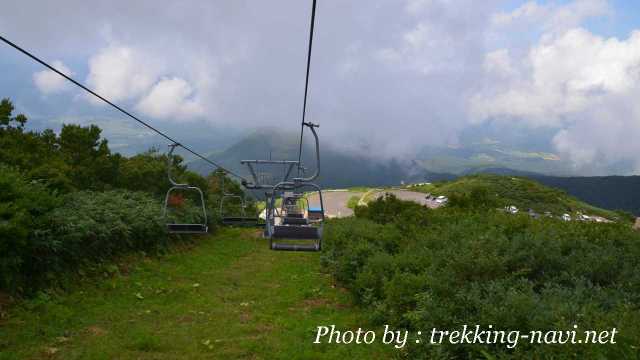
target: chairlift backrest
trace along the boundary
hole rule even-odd
[[[178,190],[189,190],[198,192],[200,199],[203,223],[185,223],[167,222],[166,224],[168,233],[185,234],[199,234],[208,232],[207,217],[204,195],[201,189],[197,187],[182,183],[179,183],[171,177],[172,159],[173,150],[180,145],[175,143],[169,145],[169,151],[167,155],[167,174],[169,181],[172,185],[167,192],[165,198],[163,210],[163,216],[166,220],[169,206],[169,199],[172,192]]]

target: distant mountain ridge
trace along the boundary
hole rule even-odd
[[[409,162],[403,162],[396,160],[375,160],[364,155],[353,155],[339,151],[323,142],[320,133],[321,155],[321,174],[317,182],[324,187],[339,188],[355,186],[381,186],[396,185],[415,178],[412,172],[414,166]],[[223,151],[211,155],[210,159],[233,171],[249,177],[248,167],[241,165],[240,160],[254,159],[297,160],[298,154],[298,134],[291,132],[283,132],[265,128],[254,132]],[[315,168],[315,154],[312,137],[305,137],[302,160],[304,165],[311,171]],[[211,167],[202,160],[190,162],[189,167],[194,171],[205,174],[211,171]],[[278,171],[284,171],[281,167]]]
[[[419,160],[403,161],[395,159],[387,160],[375,160],[365,155],[351,154],[340,151],[323,142],[321,133],[321,175],[317,183],[326,188],[342,188],[360,186],[383,186],[398,185],[402,182],[415,182],[452,180],[459,176],[477,173],[488,173],[511,176],[520,176],[533,179],[545,185],[561,189],[583,201],[602,208],[613,210],[624,210],[640,216],[640,176],[561,177],[544,175],[534,171],[516,170],[506,167],[476,166],[464,169],[456,174],[425,168],[425,164]],[[247,167],[240,164],[241,159],[261,159],[288,160],[297,159],[298,151],[298,133],[286,132],[265,128],[257,130],[233,144],[225,150],[212,153],[209,158],[229,169],[248,177]],[[315,161],[311,138],[305,138],[305,145],[303,149],[303,163],[311,170],[315,167]],[[205,175],[212,170],[210,165],[201,160],[188,163],[191,169]]]

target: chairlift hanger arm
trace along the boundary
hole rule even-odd
[[[185,184],[179,183],[172,178],[171,174],[171,170],[173,166],[172,159],[173,153],[176,147],[181,146],[179,143],[168,144],[169,150],[167,154],[167,174],[169,181],[173,187],[187,187],[188,185],[189,184]]]
[[[310,122],[306,122],[302,125],[310,128],[315,140],[316,158],[316,169],[313,175],[309,177],[301,177],[292,179],[296,182],[309,182],[313,181],[319,177],[320,171],[320,161],[319,138],[315,129],[319,127],[319,125]]]
[[[305,85],[302,116],[300,137],[299,146],[299,153],[298,162],[301,163],[302,159],[303,138],[306,116],[306,112],[308,89],[311,57],[312,51],[313,36],[314,32],[315,20],[316,4],[316,0],[313,0],[312,5],[311,19],[310,23],[309,40],[307,58],[306,74],[305,81]]]

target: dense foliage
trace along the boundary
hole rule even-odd
[[[40,288],[52,282],[58,274],[109,259],[118,254],[136,250],[154,251],[165,247],[169,239],[165,231],[165,221],[162,217],[162,204],[166,192],[170,185],[167,176],[167,156],[153,149],[129,158],[111,152],[107,140],[101,138],[101,130],[96,126],[63,125],[58,134],[51,130],[39,132],[26,130],[27,118],[23,115],[13,115],[13,106],[9,100],[0,101],[0,230],[0,290],[23,293]],[[242,194],[242,189],[220,172],[214,172],[207,179],[187,169],[181,157],[175,155],[171,158],[172,174],[178,181],[197,186],[204,191],[210,229],[214,229],[218,218],[222,178],[227,180],[226,192]],[[177,191],[171,196],[168,218],[184,223],[203,221],[197,191]]]
[[[632,220],[634,216],[624,213],[601,209],[583,202],[569,195],[565,191],[545,186],[536,181],[523,177],[505,176],[489,174],[477,174],[458,178],[456,180],[413,187],[410,189],[449,197],[453,206],[464,208],[469,207],[502,208],[513,205],[524,211],[531,209],[540,214],[548,212],[558,216],[564,213],[574,214],[578,212],[600,216],[610,219]]]
[[[616,345],[572,345],[554,346],[536,345],[520,342],[514,351],[502,345],[429,345],[424,341],[418,345],[411,341],[407,358],[589,358],[636,358],[640,339],[640,311],[637,306],[640,299],[640,235],[625,223],[602,224],[578,222],[564,222],[549,218],[533,219],[526,215],[511,215],[482,205],[462,207],[453,206],[432,210],[390,197],[371,202],[368,207],[357,207],[355,218],[333,220],[326,229],[324,263],[342,285],[350,289],[359,303],[369,309],[374,321],[416,331],[428,331],[434,327],[445,330],[456,329],[465,324],[487,326],[508,330],[570,330],[575,323],[582,329],[610,329],[615,326],[620,332]],[[480,194],[475,195],[482,201],[487,200]]]
[[[60,198],[52,193],[41,183],[26,180],[17,170],[0,164],[0,220],[0,289],[13,288],[20,286],[17,278],[28,275],[24,270],[30,260],[31,255],[36,256],[38,246],[34,237],[35,233],[32,229],[39,227],[43,217],[61,203]]]

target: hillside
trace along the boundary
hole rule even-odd
[[[513,205],[524,211],[531,209],[540,214],[550,212],[555,215],[582,213],[601,216],[610,219],[618,218],[622,216],[613,211],[600,208],[579,200],[562,190],[546,186],[536,181],[523,177],[505,176],[490,174],[478,174],[465,176],[449,182],[441,182],[422,186],[412,187],[413,190],[451,197],[460,196],[468,196],[475,191],[485,192],[490,202],[498,207],[503,207]]]
[[[467,174],[474,173],[483,173],[524,177],[530,178],[550,187],[561,189],[570,195],[588,203],[605,209],[616,210],[624,210],[640,217],[640,176],[604,176],[582,177],[569,177],[547,176],[528,171],[522,171],[505,168],[487,168],[473,172],[467,172]]]

